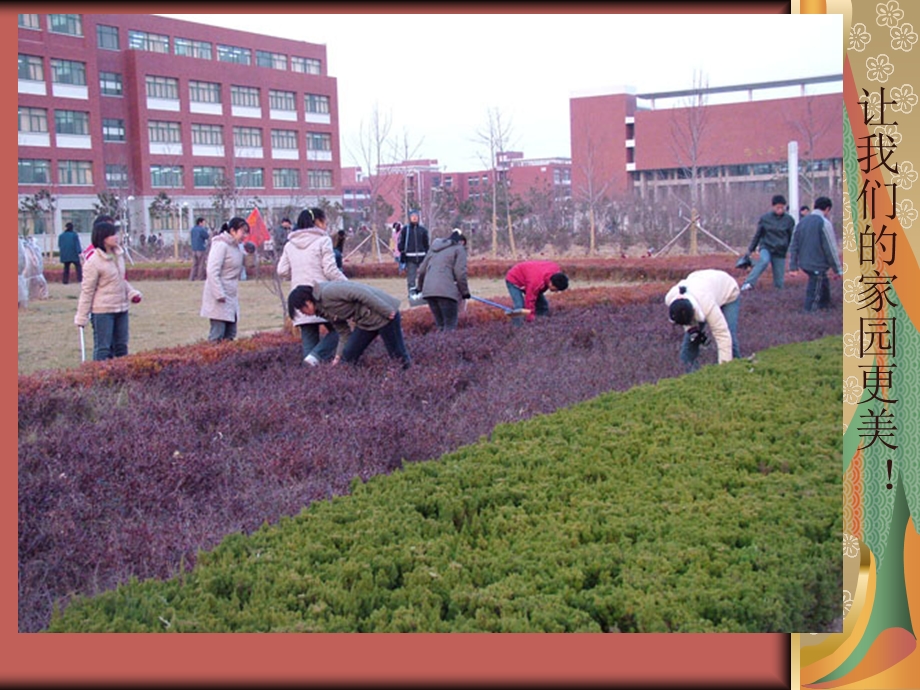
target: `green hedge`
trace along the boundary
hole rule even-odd
[[[93,598],[78,598],[52,620],[51,631],[596,631],[814,631],[840,615],[841,540],[841,369],[839,336],[764,351],[752,363],[746,359],[590,401],[549,415],[497,428],[491,437],[434,461],[407,466],[401,471],[354,485],[352,495],[316,504],[250,536],[231,535],[212,552],[201,553],[194,569],[169,581],[135,581]]]

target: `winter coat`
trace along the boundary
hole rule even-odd
[[[125,278],[124,250],[118,247],[111,254],[97,248],[83,266],[83,278],[74,323],[78,326],[84,326],[89,322],[89,313],[120,313],[128,310],[130,300],[136,296],[141,296],[140,292],[132,287]]]
[[[712,269],[693,271],[686,278],[670,289],[665,298],[665,304],[669,306],[677,299],[684,298],[689,299],[694,308],[694,318],[696,323],[707,323],[718,347],[718,363],[732,361],[732,337],[726,320],[720,307],[739,299],[740,289],[735,278],[723,271]],[[680,287],[686,287],[686,292],[680,293]],[[689,329],[692,325],[684,328]]]
[[[774,212],[770,211],[766,213],[758,220],[757,229],[748,249],[748,253],[755,251],[759,245],[769,251],[771,258],[785,258],[787,250],[790,244],[796,223],[790,214],[785,213],[778,217]]]
[[[337,268],[331,239],[322,229],[314,227],[292,231],[288,236],[277,267],[277,274],[283,278],[290,278],[292,287],[301,285],[314,286],[319,282],[346,281],[346,276]],[[313,323],[324,323],[326,319],[316,316],[308,316],[297,311],[293,322],[295,326]]]
[[[790,271],[801,269],[810,272],[824,272],[831,268],[840,276],[842,270],[832,223],[825,217],[822,211],[816,209],[798,223],[792,242],[790,252]]]
[[[549,289],[551,276],[562,271],[557,263],[549,261],[528,261],[517,264],[510,269],[506,275],[506,281],[522,290],[525,296],[525,302],[524,307],[532,312],[527,316],[527,321],[533,321],[535,316],[536,303],[539,297]]]
[[[340,336],[336,356],[342,356],[350,331],[347,321],[353,322],[356,327],[368,331],[377,331],[390,323],[389,315],[399,310],[400,300],[376,288],[352,281],[338,281],[334,282],[318,282],[313,287],[316,314],[331,322]]]
[[[72,230],[67,230],[60,234],[58,238],[59,252],[59,259],[61,263],[79,263],[82,249],[78,234]]]
[[[207,243],[210,235],[207,227],[200,225],[196,225],[191,228],[191,247],[194,252],[202,252],[207,250]]]
[[[429,249],[429,238],[427,229],[419,224],[410,224],[403,227],[399,238],[397,247],[400,253],[404,257],[405,261],[420,264],[423,260]]]
[[[238,286],[243,264],[243,257],[239,243],[225,231],[212,238],[207,264],[206,279],[204,284],[200,316],[215,320],[230,322],[238,321],[239,309]],[[222,297],[224,301],[218,301]]]
[[[467,275],[467,253],[465,248],[460,242],[453,242],[447,238],[439,238],[434,241],[429,252],[419,268],[417,276],[417,286],[425,298],[432,297],[448,298],[457,301],[470,298]]]

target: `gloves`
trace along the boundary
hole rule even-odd
[[[468,293],[462,295],[462,299],[467,300],[471,299],[471,295]]]
[[[405,265],[407,262],[407,258],[405,252],[401,252],[399,260],[401,264]]]
[[[691,327],[687,332],[690,338],[689,341],[691,345],[704,346],[708,344],[708,337],[704,331],[704,327],[702,325]]]

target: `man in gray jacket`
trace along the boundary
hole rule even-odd
[[[438,238],[432,243],[430,251],[426,256],[418,270],[417,284],[433,315],[438,330],[455,330],[457,326],[460,300],[470,298],[467,275],[467,266],[466,239],[458,228],[447,238]]]
[[[798,223],[791,245],[790,256],[790,271],[801,270],[808,275],[804,308],[806,312],[830,308],[830,295],[827,271],[832,268],[838,276],[842,274],[842,269],[832,224],[829,218],[832,206],[831,199],[823,196],[815,199],[814,210]]]
[[[374,287],[352,281],[332,282],[317,282],[313,287],[300,285],[291,290],[288,300],[289,315],[294,319],[297,311],[310,316],[316,315],[328,320],[339,335],[338,347],[332,364],[337,364],[341,361],[356,363],[373,340],[380,334],[390,358],[402,360],[404,370],[412,363],[404,342],[399,311],[399,300]],[[349,322],[354,322],[354,330],[350,327]]]

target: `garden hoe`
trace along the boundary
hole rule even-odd
[[[515,309],[507,307],[499,303],[475,296],[471,296],[470,298],[488,305],[496,307],[504,311],[507,316],[523,316],[531,314],[531,310],[525,308]]]

